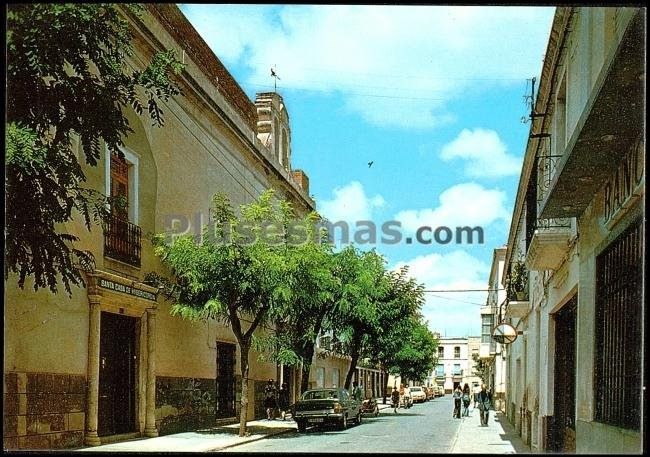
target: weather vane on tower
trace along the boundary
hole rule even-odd
[[[275,65],[273,68],[272,66],[270,70],[271,72],[271,77],[275,78],[274,79],[274,92],[277,92],[277,80],[278,80],[282,79],[277,75],[275,69]]]

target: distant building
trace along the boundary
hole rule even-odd
[[[475,362],[472,356],[474,354],[478,355],[480,341],[480,337],[441,337],[437,335],[439,342],[438,346],[437,363],[429,377],[431,385],[437,385],[443,387],[446,393],[451,393],[459,385],[463,387],[466,382],[471,387],[479,384],[483,381],[475,374]]]
[[[534,451],[590,453],[641,453],[643,449],[643,419],[646,415],[644,364],[645,316],[643,278],[645,219],[645,77],[646,9],[633,7],[561,7],[556,10],[537,93],[534,102],[531,126],[508,239],[503,285],[510,287],[504,316],[521,332],[516,341],[507,348],[507,416]]]

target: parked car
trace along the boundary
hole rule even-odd
[[[437,386],[438,388],[438,396],[440,397],[445,396],[445,390],[443,386]]]
[[[424,390],[425,390],[426,398],[427,401],[431,400],[435,398],[435,392],[434,387],[425,387]]]
[[[412,407],[413,403],[413,400],[410,394],[410,388],[408,387],[404,387],[403,390],[402,394],[400,396],[400,407],[404,408],[408,408]]]
[[[422,387],[418,386],[412,386],[414,387],[410,387],[410,394],[413,401],[414,402],[421,403],[426,401],[426,394]]]
[[[361,407],[361,403],[353,399],[346,389],[340,388],[323,388],[319,389],[314,389],[304,392],[300,399],[293,406],[292,415],[297,424],[298,432],[304,432],[308,425],[320,426],[333,424],[342,430],[347,428],[349,420],[354,420],[356,424],[360,424],[362,420]]]

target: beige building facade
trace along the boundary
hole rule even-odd
[[[86,273],[86,288],[73,288],[72,296],[41,290],[34,292],[31,283],[19,290],[14,276],[5,281],[4,400],[4,449],[45,449],[95,445],[120,439],[173,433],[215,424],[219,419],[231,420],[239,414],[241,385],[239,350],[230,328],[218,322],[192,323],[170,315],[170,306],[155,288],[145,283],[148,272],[166,273],[146,236],[173,228],[176,232],[192,233],[207,221],[212,195],[225,191],[235,207],[253,200],[269,187],[293,203],[296,212],[303,214],[314,209],[305,172],[291,169],[291,133],[288,113],[281,96],[275,93],[259,94],[253,103],[175,5],[148,5],[141,20],[124,11],[134,34],[134,53],[127,63],[133,69],[141,69],[154,52],[174,48],[187,66],[179,78],[183,94],[162,104],[166,126],[157,129],[131,112],[126,113],[134,132],[124,140],[123,157],[105,153],[97,167],[84,166],[88,186],[108,194],[124,196],[129,208],[111,219],[104,230],[95,226],[89,233],[78,219],[64,227],[81,238],[76,247],[94,253],[97,268]],[[248,417],[262,417],[263,386],[267,378],[289,383],[293,398],[299,393],[298,371],[258,361],[258,354],[252,350]],[[316,359],[315,364],[331,371],[337,368],[343,377],[350,360]]]
[[[486,365],[486,373],[483,381],[493,394],[495,409],[505,412],[506,402],[506,363],[507,345],[494,340],[492,336],[495,327],[503,321],[503,316],[506,304],[506,293],[502,283],[507,247],[494,249],[488,285],[488,296],[486,305],[480,309],[481,325],[481,336],[479,356]]]
[[[514,284],[523,264],[526,282],[523,296],[507,295],[504,317],[517,329],[518,339],[507,348],[507,416],[532,450],[586,453],[640,453],[644,444],[643,418],[645,414],[643,365],[644,331],[643,283],[645,171],[645,9],[626,7],[563,7],[556,10],[537,95],[531,113],[532,124],[523,165],[508,242],[503,285]]]

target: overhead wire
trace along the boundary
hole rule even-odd
[[[374,94],[355,93],[347,91],[343,89],[322,90],[316,89],[310,89],[286,87],[282,87],[281,90],[292,91],[296,91],[314,93],[319,93],[330,94],[336,92],[341,92],[347,95],[364,97],[379,98],[396,99],[420,101],[445,101],[449,99],[443,98],[421,97],[414,97],[398,96]],[[247,83],[240,84],[245,87],[252,87],[273,89],[273,85],[266,85]]]
[[[459,302],[473,305],[480,306],[485,306],[485,304],[481,303],[472,302],[456,299],[451,298],[447,297],[439,296],[441,295],[434,295],[436,294],[432,295],[432,296],[446,300]]]

